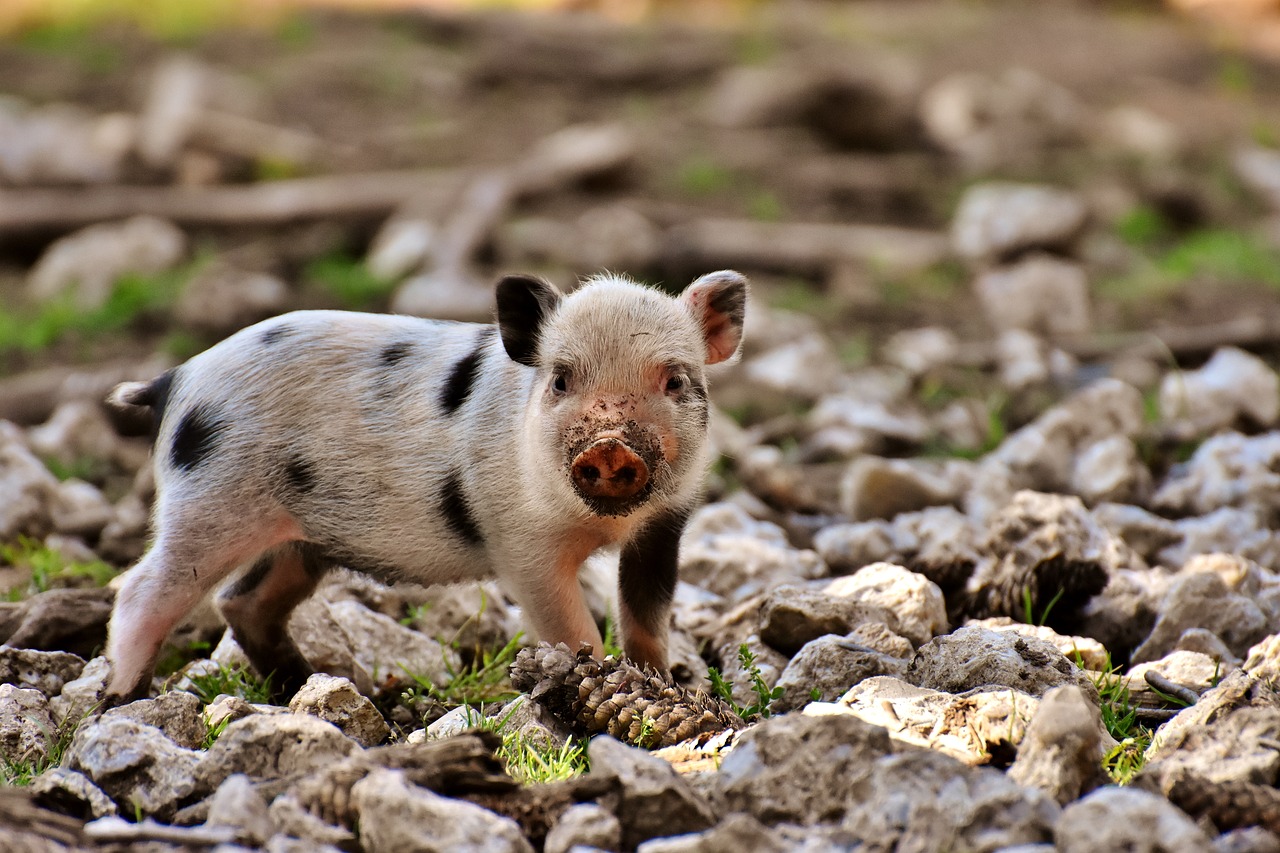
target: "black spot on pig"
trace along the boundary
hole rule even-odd
[[[294,328],[287,324],[279,324],[266,329],[261,336],[261,343],[266,346],[271,346],[283,339],[294,334]]]
[[[441,490],[440,511],[447,525],[454,534],[469,544],[479,544],[483,539],[466,498],[459,476],[455,473],[449,476]]]
[[[634,536],[622,549],[619,566],[619,591],[621,602],[645,630],[655,632],[663,626],[657,624],[658,620],[665,618],[676,587],[679,545],[682,532],[691,510],[679,508],[659,514]]]
[[[534,367],[537,362],[537,347],[542,325],[554,310],[562,296],[554,286],[544,280],[529,275],[514,275],[505,277],[497,283],[496,292],[498,325],[506,352],[515,362]]]
[[[382,349],[379,355],[380,364],[384,367],[389,368],[394,368],[402,361],[411,354],[413,347],[412,343],[404,342],[400,342],[388,345]]]
[[[742,326],[745,317],[746,291],[741,287],[724,287],[713,292],[708,303],[711,309],[726,316],[733,325]]]
[[[294,456],[286,463],[284,475],[289,486],[295,493],[304,494],[309,492],[315,487],[316,481],[315,467],[307,460],[299,456]]]
[[[197,405],[186,413],[180,421],[174,433],[170,450],[170,458],[174,467],[186,471],[193,470],[215,451],[220,440],[229,425],[214,409],[205,405]]]
[[[496,331],[492,326],[481,331],[472,351],[453,366],[440,396],[440,405],[446,413],[451,414],[464,404],[470,394],[479,373],[481,363],[490,337]]]
[[[252,567],[221,593],[219,597],[225,602],[249,594],[260,585],[274,567],[276,555],[273,551],[262,556],[254,563]]]

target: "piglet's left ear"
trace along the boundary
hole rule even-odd
[[[694,281],[681,295],[681,299],[701,325],[707,348],[707,364],[721,363],[736,354],[742,339],[748,284],[746,277],[736,271],[724,270],[707,274]]]

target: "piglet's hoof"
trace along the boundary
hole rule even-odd
[[[633,497],[645,487],[649,479],[649,469],[643,460],[625,444],[617,439],[610,438],[595,442],[576,457],[571,465],[571,475],[576,488],[585,495],[596,498],[624,499]]]

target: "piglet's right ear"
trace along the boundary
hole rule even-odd
[[[682,300],[701,326],[707,349],[707,365],[727,361],[736,355],[742,339],[746,304],[749,286],[746,277],[732,269],[707,274],[694,281],[681,295]]]
[[[562,298],[562,294],[550,283],[540,278],[527,275],[511,275],[501,279],[496,286],[497,320],[500,333],[504,347],[510,358],[519,363],[530,366],[536,366],[538,340],[542,326]]]

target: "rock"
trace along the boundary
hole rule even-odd
[[[178,805],[193,792],[195,770],[201,762],[201,753],[179,747],[158,729],[123,717],[106,717],[83,724],[76,733],[67,751],[64,763],[70,769],[82,772],[122,808],[132,814],[135,810],[162,820],[172,817]]]
[[[780,448],[770,445],[758,445],[750,448],[740,454],[735,461],[735,470],[743,485],[751,495],[760,499],[766,506],[803,513],[833,513],[837,510],[835,497],[839,466],[834,464],[797,465],[795,459],[788,459]],[[819,452],[820,457],[827,455],[824,450]],[[806,449],[815,449],[811,442]]]
[[[233,774],[225,779],[210,798],[205,826],[230,828],[234,831],[237,842],[249,846],[262,845],[276,833],[276,826],[265,803],[248,776],[241,774]]]
[[[827,589],[787,585],[777,588],[766,597],[760,608],[760,637],[769,645],[786,655],[794,655],[804,644],[827,634],[845,635],[863,622],[881,622],[896,630],[897,622],[895,615],[887,608],[877,603],[865,603],[855,598],[832,595]]]
[[[767,394],[777,394],[789,400],[814,401],[835,389],[843,369],[838,356],[828,338],[820,334],[812,334],[778,346],[768,351],[746,359],[743,364],[743,373],[748,382]]]
[[[1225,833],[1214,840],[1213,849],[1214,853],[1280,853],[1280,837],[1264,828],[1256,826]]]
[[[11,684],[0,684],[0,759],[11,765],[18,765],[37,762],[48,757],[57,729],[50,714],[47,697],[37,690],[17,687]]]
[[[89,655],[105,643],[108,622],[115,594],[113,589],[96,588],[70,589],[52,589],[34,596],[23,603],[18,623],[5,642],[16,648],[68,653],[72,655]]]
[[[858,626],[845,637],[846,640],[873,650],[888,657],[909,660],[914,654],[915,649],[910,641],[890,629],[882,623],[865,623]]]
[[[114,517],[113,508],[97,487],[89,483],[73,478],[59,483],[50,506],[50,517],[54,531],[62,534],[95,538]]]
[[[1178,515],[1204,515],[1226,507],[1261,508],[1274,512],[1280,505],[1280,430],[1251,437],[1232,432],[1216,435],[1203,442],[1188,461],[1175,466],[1153,496],[1151,502],[1153,510]]]
[[[784,713],[802,708],[812,701],[830,702],[838,698],[851,687],[868,678],[887,675],[900,677],[905,673],[907,661],[889,656],[862,645],[846,637],[827,635],[807,643],[796,653],[778,679],[775,685],[783,688],[783,695],[772,703],[771,712]]]
[[[487,321],[491,319],[494,303],[493,290],[490,284],[471,272],[445,267],[408,278],[398,288],[392,300],[391,309],[397,313],[465,321]]]
[[[1161,549],[1153,562],[1173,566],[1184,565],[1197,555],[1218,552],[1229,552],[1268,566],[1280,566],[1280,536],[1269,528],[1270,511],[1256,506],[1244,508],[1224,507],[1199,517],[1180,518],[1172,526],[1180,538],[1177,542]]]
[[[349,679],[318,673],[311,675],[289,703],[290,712],[310,714],[334,725],[345,734],[364,747],[375,746],[384,742],[390,735],[390,728],[371,701],[359,693]]]
[[[85,667],[85,662],[77,656],[61,652],[24,649],[3,645],[0,649],[0,684],[8,684],[39,691],[47,697],[58,695],[67,683],[80,676]]]
[[[195,786],[201,791],[213,791],[229,776],[238,773],[246,774],[255,782],[278,780],[324,768],[358,750],[359,746],[332,724],[307,715],[295,714],[268,715],[254,714],[230,723],[205,755],[195,774]]]
[[[895,615],[892,630],[910,641],[917,647],[928,641],[934,636],[946,632],[948,627],[945,602],[938,586],[924,576],[887,562],[878,562],[863,568],[852,575],[835,579],[826,586],[824,591],[829,595],[883,607]]]
[[[519,169],[518,182],[523,192],[532,194],[548,190],[559,190],[568,183],[605,179],[621,174],[634,162],[639,150],[639,142],[635,131],[620,123],[606,124],[579,124],[566,127],[539,140]]]
[[[0,507],[0,541],[11,541],[22,535],[40,538],[51,529],[50,509],[58,489],[58,481],[26,447],[21,430],[9,422],[0,421],[0,493],[7,497]]]
[[[953,246],[961,255],[972,260],[996,260],[1013,256],[1034,249],[1067,250],[1081,233],[1088,219],[1088,211],[1082,199],[1074,193],[1045,185],[990,182],[971,186],[961,198],[952,223]]]
[[[210,76],[207,68],[188,56],[175,55],[162,62],[152,76],[140,122],[137,149],[144,162],[155,168],[170,168],[193,132],[208,95]]]
[[[548,832],[544,845],[544,853],[568,853],[578,845],[606,851],[615,851],[621,849],[622,837],[621,824],[611,812],[593,803],[584,803],[571,806],[562,814]]]
[[[36,802],[49,809],[84,820],[94,819],[118,814],[118,807],[102,790],[91,782],[88,777],[79,772],[60,767],[52,767],[39,775],[32,781],[29,789]]]
[[[1154,689],[1145,680],[1146,673],[1154,671],[1176,684],[1189,688],[1200,695],[1215,686],[1220,680],[1237,668],[1200,652],[1175,650],[1157,660],[1137,664],[1131,667],[1124,677],[1134,704],[1145,704],[1147,699],[1153,704],[1163,704],[1164,700],[1155,695]]]
[[[927,442],[931,435],[929,421],[915,406],[914,402],[896,399],[884,400],[868,399],[855,392],[827,394],[818,401],[805,419],[805,427],[810,433],[805,445],[812,458],[832,456],[851,459],[859,454],[889,452],[904,445],[918,446]],[[929,472],[941,481],[943,491],[956,488],[953,481],[963,478],[964,465],[958,459],[945,463],[919,466],[923,472]]]
[[[932,326],[915,329],[901,330],[891,335],[882,346],[881,357],[886,363],[899,367],[913,376],[922,376],[953,363],[959,347],[959,341],[954,331],[946,327]]]
[[[680,573],[683,579],[736,602],[764,592],[777,585],[820,577],[825,574],[825,566],[815,552],[791,548],[783,529],[774,524],[753,519],[743,510],[731,504],[719,503],[705,506],[694,513],[686,527],[680,548]]]
[[[815,717],[795,714],[767,719],[741,734],[710,783],[718,813],[745,812],[767,825],[783,822],[809,825],[840,820],[856,803],[850,790],[870,776],[876,759],[893,751],[885,730],[848,715]]]
[[[1010,688],[1038,697],[1054,687],[1071,684],[1079,687],[1095,704],[1099,701],[1097,691],[1088,674],[1078,669],[1052,644],[1038,639],[967,626],[932,640],[920,648],[908,667],[906,680],[915,685],[952,693],[962,693],[969,690]]]
[[[1032,618],[1042,621],[1049,615],[1060,617],[1077,611],[1104,588],[1113,572],[1137,560],[1122,543],[1101,526],[1075,497],[1022,491],[989,522],[987,535],[979,550],[987,555],[979,563],[966,586],[966,612],[977,617],[997,615],[1026,618],[1029,600]]]
[[[174,308],[174,318],[186,328],[223,336],[284,311],[290,298],[289,288],[281,279],[268,273],[248,271],[217,262],[197,272],[185,286]]]
[[[996,357],[1002,384],[1011,391],[1021,391],[1053,381],[1060,385],[1068,383],[1075,374],[1078,366],[1074,358],[1064,351],[1053,347],[1036,335],[1021,329],[1009,329],[999,334],[995,342]]]
[[[1136,506],[1105,502],[1093,507],[1092,514],[1099,523],[1137,552],[1148,563],[1158,562],[1157,555],[1162,549],[1181,542],[1183,537],[1174,522]]]
[[[1237,149],[1232,156],[1231,163],[1235,175],[1250,189],[1264,200],[1275,211],[1280,211],[1280,151],[1255,145],[1249,145]]]
[[[195,695],[179,691],[162,693],[154,699],[140,700],[106,711],[102,718],[116,718],[129,719],[161,730],[178,745],[186,749],[195,750],[201,749],[209,731],[203,715],[204,705]]]
[[[859,522],[879,518],[891,520],[901,513],[918,511],[935,506],[957,504],[968,487],[972,473],[970,466],[956,459],[941,464],[928,460],[885,459],[874,456],[863,456],[851,463],[840,482],[840,506],[842,513]]]
[[[141,466],[146,460],[146,451],[128,446],[121,439],[107,417],[100,402],[81,399],[74,399],[59,403],[45,423],[27,430],[27,441],[31,450],[43,458],[55,459],[63,464],[72,465],[85,459],[114,461],[132,470]]]
[[[1111,501],[1139,503],[1145,502],[1151,487],[1151,473],[1139,457],[1136,445],[1129,437],[1117,435],[1102,439],[1087,446],[1076,456],[1070,478],[1070,489],[1090,505]]]
[[[1226,672],[1241,665],[1243,661],[1229,650],[1221,639],[1211,632],[1204,629],[1193,628],[1183,632],[1175,647],[1175,654],[1180,651],[1190,652],[1203,656],[1221,666],[1222,672]]]
[[[1039,706],[1039,698],[1014,690],[986,692],[979,688],[959,696],[910,684],[896,677],[885,676],[869,678],[853,686],[834,703],[813,702],[803,712],[810,716],[851,715],[871,725],[883,727],[895,743],[937,751],[970,765],[986,764],[999,757],[1007,757],[1024,738],[1026,729]]]
[[[532,853],[533,848],[515,822],[471,803],[442,796],[407,782],[403,772],[378,768],[372,771],[352,787],[351,800],[359,819],[361,848],[372,853],[451,853],[464,850],[487,851],[494,853]],[[431,827],[430,833],[423,833],[422,827]]]
[[[617,803],[613,810],[621,824],[623,849],[631,849],[644,840],[702,830],[715,824],[715,817],[711,809],[675,771],[666,761],[648,754],[645,750],[628,746],[606,735],[598,735],[589,742],[588,754],[593,774],[618,780]]]
[[[1160,386],[1159,403],[1161,419],[1188,436],[1205,435],[1234,426],[1242,421],[1255,427],[1273,426],[1280,417],[1280,378],[1263,360],[1252,354],[1234,347],[1221,347],[1199,370],[1177,371],[1167,373]]]
[[[104,656],[98,656],[86,663],[79,672],[78,677],[64,682],[59,693],[51,698],[50,705],[54,718],[59,726],[76,725],[97,707],[104,692],[107,679],[110,673],[109,663]]]
[[[418,602],[417,597],[408,601],[411,607],[419,603],[419,609],[410,612],[414,617],[410,625],[415,630],[448,646],[471,650],[501,648],[513,636],[523,630],[518,614],[508,605],[506,597],[496,583],[438,585],[427,588]]]
[[[718,654],[722,679],[731,685],[733,700],[742,707],[748,707],[759,699],[752,685],[751,674],[743,667],[740,655],[741,646],[745,645],[754,659],[754,665],[761,680],[771,689],[776,685],[788,663],[788,657],[763,642],[758,634],[752,633],[740,642],[728,642],[719,647]]]
[[[785,853],[790,850],[807,849],[788,845],[780,833],[762,824],[750,815],[735,813],[728,815],[713,828],[702,832],[652,840],[639,845],[636,853]]]
[[[1112,576],[1107,586],[1081,610],[1078,630],[1084,635],[1095,638],[1108,649],[1130,649],[1139,644],[1155,624],[1157,608],[1164,594],[1168,582],[1157,573],[1146,570],[1117,570]]]
[[[1074,686],[1052,688],[1045,693],[1018,749],[1017,759],[1008,771],[1009,778],[1020,785],[1037,788],[1061,805],[1066,805],[1108,782],[1101,762],[1112,740],[1103,726],[1099,708]]]
[[[716,126],[734,129],[769,127],[798,122],[805,107],[812,85],[812,78],[804,68],[780,64],[771,64],[762,66],[733,66],[722,72],[709,93],[704,111],[706,120]]]
[[[1054,828],[1054,840],[1061,853],[1095,853],[1102,850],[1126,850],[1147,853],[1196,853],[1211,849],[1211,842],[1202,830],[1185,814],[1162,797],[1138,789],[1107,786],[1066,807]]]
[[[136,136],[136,119],[123,113],[113,113],[97,116],[88,114],[74,106],[57,103],[27,110],[9,97],[0,106],[0,182],[13,185],[106,184],[119,181]]]
[[[58,239],[49,246],[28,275],[27,289],[32,300],[49,301],[69,294],[77,306],[84,309],[97,308],[106,302],[118,280],[127,275],[147,276],[165,272],[177,266],[187,254],[186,234],[170,222],[150,216],[140,215],[123,221],[95,224]]]
[[[973,284],[989,323],[998,331],[1021,329],[1050,337],[1088,334],[1091,328],[1088,280],[1082,266],[1042,254],[1034,254],[1011,265],[982,272]]]
[[[1267,636],[1275,626],[1249,596],[1232,593],[1219,575],[1211,572],[1193,572],[1183,577],[1176,578],[1160,606],[1156,623],[1149,636],[1133,653],[1133,662],[1152,661],[1170,652],[1183,632],[1191,628],[1202,628],[1212,631],[1237,655],[1242,655],[1255,643]]]
[[[1107,671],[1109,656],[1106,649],[1099,641],[1087,636],[1066,636],[1059,634],[1046,626],[1038,626],[1016,621],[1008,617],[994,617],[986,619],[969,621],[966,625],[991,630],[1011,633],[1048,642],[1055,646],[1063,655],[1083,669],[1096,672]]]
[[[896,850],[1011,850],[1014,845],[1048,841],[1059,814],[1056,804],[1036,790],[1019,787],[1002,772],[987,767],[969,767],[939,753],[913,750],[876,759],[871,773],[851,779],[845,793],[852,805],[840,826],[869,847]]]
[[[274,799],[269,808],[269,816],[281,834],[308,842],[303,851],[326,850],[332,847],[344,850],[358,849],[359,845],[353,833],[348,829],[330,824],[311,813],[299,800],[295,792],[287,791]]]
[[[377,278],[387,281],[396,281],[423,267],[439,248],[439,228],[430,219],[411,217],[393,217],[383,224],[372,241],[365,264],[369,272]]]

